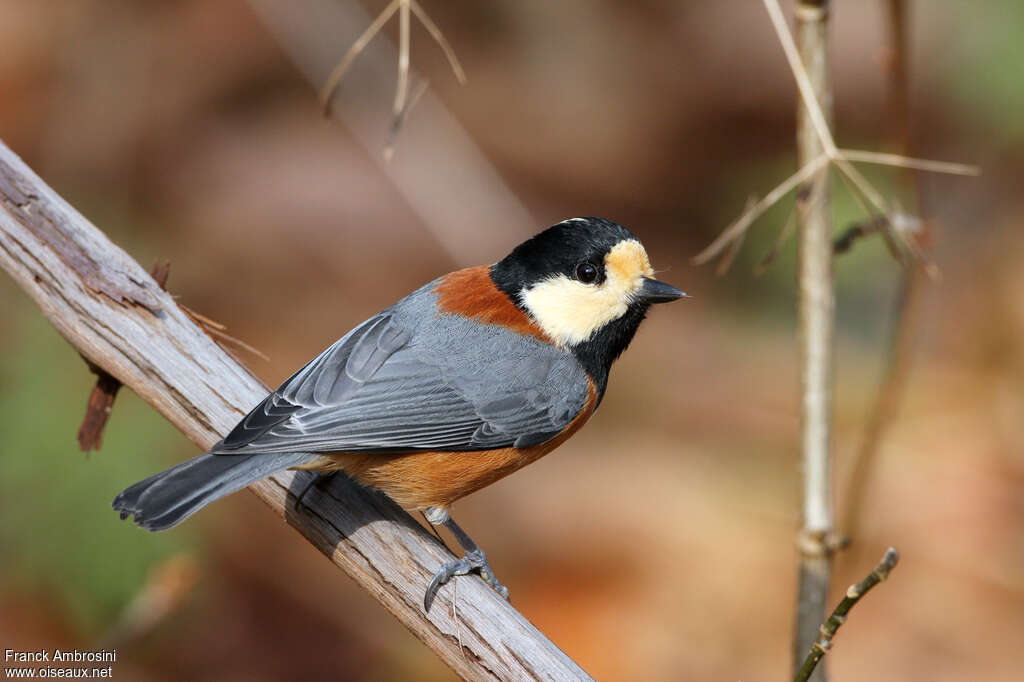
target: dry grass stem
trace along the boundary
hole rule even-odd
[[[881,219],[879,232],[882,236],[887,249],[894,260],[904,267],[908,262],[907,253],[911,247],[899,236],[894,234],[892,226],[885,211],[872,210],[869,198],[865,196],[847,175],[840,173],[838,176],[861,207],[867,217],[865,221],[873,221]]]
[[[796,226],[796,207],[794,206],[790,211],[788,216],[782,228],[779,232],[770,250],[755,267],[754,272],[755,276],[761,276],[774,261],[780,252],[783,245],[792,234]],[[798,195],[797,201],[801,201]]]
[[[408,100],[403,109],[394,116],[389,130],[388,139],[384,151],[384,160],[390,162],[394,154],[395,141],[411,111],[419,101],[428,88],[429,84],[428,80],[421,80],[413,91],[412,95]]]
[[[454,50],[437,25],[422,8],[416,0],[408,0],[412,11],[420,21],[428,32],[436,41],[448,60],[451,68],[458,82],[463,86],[467,80],[464,70],[459,61]]]
[[[743,245],[745,239],[746,231],[739,233],[738,237],[733,241],[718,265],[715,272],[716,276],[722,276],[728,271]],[[748,199],[744,210],[744,214],[750,211],[756,204],[758,200],[756,195],[751,195]]]
[[[857,189],[860,193],[875,209],[883,213],[888,213],[890,209],[888,202],[885,199],[849,161],[841,157],[835,157],[832,160],[839,172],[849,180]]]
[[[827,155],[821,155],[805,165],[777,186],[749,210],[744,213],[715,239],[708,247],[692,259],[693,263],[698,265],[705,264],[717,255],[731,242],[737,238],[759,217],[787,194],[812,176],[829,162]]]
[[[186,314],[194,322],[205,332],[216,340],[220,340],[242,349],[268,362],[270,361],[269,356],[238,338],[226,333],[227,326],[197,312],[179,302],[179,306]],[[235,360],[239,359],[226,347],[225,351],[233,356]]]
[[[331,73],[319,94],[325,116],[330,114],[332,100],[342,79],[356,58],[397,11],[399,16],[398,74],[393,109],[393,116],[383,157],[389,161],[393,157],[395,140],[413,106],[429,85],[426,80],[422,81],[410,98],[409,93],[411,32],[411,16],[415,15],[442,49],[456,78],[461,85],[466,83],[465,73],[452,47],[438,26],[415,0],[392,0],[354,43]]]
[[[837,155],[837,149],[821,106],[814,94],[814,90],[780,6],[777,0],[763,0],[765,6],[795,78],[802,99],[808,111],[810,120],[821,142],[825,154],[832,159]],[[809,9],[798,5],[797,12],[807,11]],[[821,12],[825,10],[818,9],[813,11]]]
[[[978,176],[982,173],[978,166],[967,164],[913,158],[897,154],[845,149],[838,149],[839,155],[850,161],[948,174],[971,176]]]
[[[331,101],[340,82],[356,58],[383,27],[399,7],[401,0],[393,0],[377,17],[364,32],[352,45],[342,59],[330,74],[321,92],[320,97],[325,115],[329,115]]]

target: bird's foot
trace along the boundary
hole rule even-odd
[[[432,603],[439,589],[454,577],[468,574],[474,572],[478,573],[482,579],[504,599],[509,601],[509,590],[499,582],[489,564],[483,551],[477,548],[469,551],[460,559],[445,563],[433,578],[425,593],[424,602],[425,611],[429,612]]]

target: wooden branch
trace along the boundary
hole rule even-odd
[[[122,384],[103,369],[90,362],[86,361],[91,372],[97,375],[97,382],[90,394],[85,415],[77,434],[77,438],[81,450],[87,452],[100,449],[102,442],[102,436],[111,413],[116,396]],[[169,262],[156,262],[150,272],[155,282],[164,290],[170,267]]]
[[[87,359],[133,390],[203,449],[208,448],[266,394],[266,388],[206,335],[140,266],[40,180],[15,154],[0,142],[0,264],[31,297],[66,340]],[[340,479],[324,490],[313,490],[303,501],[302,510],[295,510],[293,490],[299,490],[309,474],[283,471],[249,488],[399,619],[459,675],[467,679],[588,679],[585,672],[477,577],[458,578],[457,622],[452,615],[452,586],[443,587],[429,616],[421,608],[425,586],[443,562],[454,558],[429,533],[389,499]]]
[[[88,452],[101,449],[102,444],[102,436],[112,410],[116,396],[122,384],[104,370],[91,363],[87,363],[91,372],[97,375],[97,381],[90,393],[87,403],[85,415],[77,433],[77,440],[81,451]]]
[[[831,209],[827,167],[812,176],[805,185],[807,199],[798,205],[798,260],[800,380],[802,401],[801,420],[801,455],[803,479],[802,527],[798,537],[800,564],[793,650],[794,671],[798,669],[803,657],[817,637],[819,624],[824,620],[831,567],[832,501],[831,460],[831,421],[833,374],[834,300]],[[798,107],[797,126],[798,164],[802,167],[827,152],[831,137],[822,134],[821,127],[831,126],[831,93],[828,69],[828,0],[798,0],[796,7],[799,56],[807,75],[812,97],[805,96]],[[824,669],[818,669],[816,679],[824,679]],[[807,103],[812,100],[821,105],[809,109]]]
[[[867,577],[858,583],[850,586],[843,598],[819,630],[819,635],[812,645],[794,678],[794,682],[806,682],[814,672],[819,662],[831,648],[832,640],[840,627],[845,623],[848,614],[864,595],[881,582],[885,581],[898,563],[899,555],[895,548],[890,547],[880,562]]]

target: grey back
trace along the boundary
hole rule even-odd
[[[311,452],[395,452],[425,450],[469,451],[540,444],[561,432],[583,408],[589,391],[585,371],[570,352],[498,326],[487,325],[452,314],[438,314],[434,281],[349,332],[270,394],[212,451],[216,454],[251,454],[301,450]]]

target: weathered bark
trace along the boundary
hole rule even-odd
[[[61,334],[87,359],[136,392],[204,450],[209,447],[267,393],[265,387],[199,329],[139,264],[114,244],[39,179],[15,154],[0,142],[0,264],[32,298]],[[468,679],[588,679],[585,672],[478,578],[458,578],[457,622],[452,619],[452,586],[443,587],[429,615],[422,610],[423,590],[442,562],[453,558],[439,542],[389,499],[339,479],[324,491],[312,490],[297,512],[292,491],[301,488],[309,474],[283,472],[251,486],[251,490],[396,616],[459,675]]]

